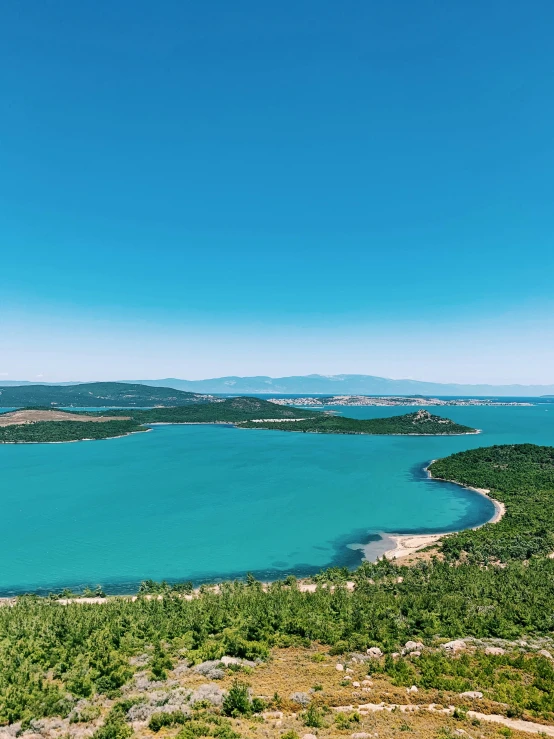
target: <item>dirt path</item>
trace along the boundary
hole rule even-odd
[[[352,705],[332,707],[334,711],[341,712],[358,711],[362,716],[377,712],[398,710],[405,713],[410,713],[422,711],[447,715],[453,715],[455,706],[445,708],[432,704],[427,705],[411,704],[378,704],[368,703],[360,704],[356,707]],[[466,716],[483,721],[496,723],[515,730],[554,737],[554,726],[547,725],[525,720],[508,718],[498,714],[486,714],[469,710]]]

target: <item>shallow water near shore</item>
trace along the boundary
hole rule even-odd
[[[454,485],[427,480],[422,468],[432,459],[473,447],[524,442],[554,445],[554,409],[543,407],[456,407],[430,409],[461,423],[482,429],[483,434],[457,437],[386,437],[323,435],[235,429],[217,426],[160,426],[145,434],[103,441],[47,445],[0,445],[0,499],[3,522],[0,591],[2,595],[33,590],[38,592],[101,583],[108,592],[133,592],[142,578],[210,581],[252,573],[268,580],[289,573],[306,575],[332,564],[355,566],[362,554],[347,545],[370,542],[369,550],[374,558],[388,548],[389,541],[378,533],[428,533],[450,531],[482,524],[493,515],[493,504],[484,497]],[[335,409],[358,419],[401,414],[411,409],[366,407]]]

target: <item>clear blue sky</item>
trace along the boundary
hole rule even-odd
[[[0,15],[0,379],[86,380],[175,376],[195,378],[227,374],[362,373],[432,380],[554,382],[554,5],[551,0],[353,1],[301,0],[267,3],[257,1],[28,0],[4,3]]]

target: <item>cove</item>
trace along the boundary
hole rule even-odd
[[[370,542],[374,557],[388,547],[379,533],[422,533],[455,530],[481,524],[492,516],[492,504],[487,499],[457,486],[427,480],[422,470],[429,460],[469,448],[499,443],[529,442],[554,445],[554,410],[539,407],[451,407],[444,414],[454,420],[484,430],[479,436],[441,437],[395,437],[318,435],[246,430],[214,426],[160,426],[145,434],[103,441],[47,445],[0,445],[0,492],[3,550],[0,580],[1,595],[31,591],[41,592],[101,583],[108,592],[132,592],[141,579],[211,581],[252,573],[263,578],[310,574],[332,564],[355,566],[361,555],[346,545]],[[398,408],[340,408],[342,412],[359,417],[377,417],[406,411]]]

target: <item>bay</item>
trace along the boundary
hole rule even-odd
[[[459,487],[427,480],[422,470],[430,460],[472,447],[525,442],[554,445],[554,408],[539,405],[527,407],[449,407],[430,410],[484,431],[481,435],[453,437],[388,437],[321,435],[246,430],[217,426],[160,426],[147,433],[119,439],[54,445],[0,445],[0,508],[2,516],[2,557],[0,567],[0,593],[39,592],[101,583],[108,592],[132,592],[142,579],[210,581],[243,575],[249,571],[268,579],[291,573],[304,576],[332,564],[354,566],[362,556],[347,544],[371,542],[370,551],[375,558],[388,546],[381,533],[422,533],[455,530],[481,524],[492,516],[492,504],[483,497]],[[414,408],[361,407],[333,409],[357,418],[381,417],[410,411]]]

